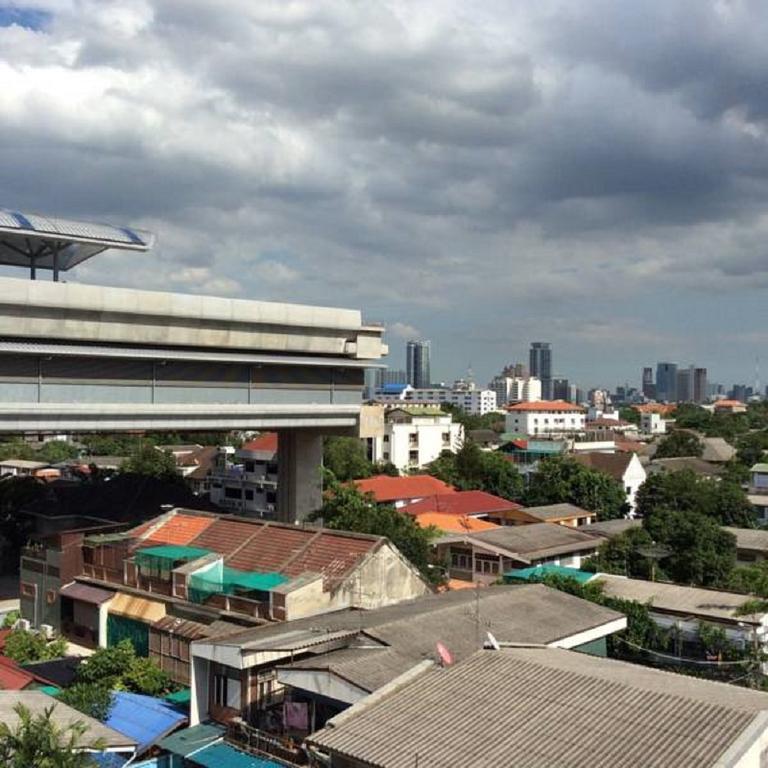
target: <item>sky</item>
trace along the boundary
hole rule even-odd
[[[708,367],[711,381],[753,383],[757,357],[768,375],[768,86],[768,5],[762,0],[484,0],[478,4],[451,0],[258,0],[42,0],[29,4],[0,2],[0,207],[135,225],[155,231],[159,243],[149,255],[104,254],[66,275],[72,281],[363,309],[366,320],[385,323],[392,367],[403,367],[406,338],[431,338],[434,380],[463,376],[469,365],[482,384],[510,361],[526,359],[530,341],[551,341],[556,373],[584,386],[639,384],[641,367],[663,360]]]

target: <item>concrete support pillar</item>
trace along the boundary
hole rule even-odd
[[[278,465],[277,518],[282,522],[294,523],[305,520],[307,516],[322,505],[322,471],[323,438],[320,432],[313,430],[283,430],[278,432]]]

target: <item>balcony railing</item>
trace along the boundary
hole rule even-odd
[[[289,768],[306,765],[308,761],[305,752],[298,746],[293,746],[290,741],[282,739],[248,725],[240,717],[228,722],[226,740],[235,746],[256,756],[269,758],[275,760]]]

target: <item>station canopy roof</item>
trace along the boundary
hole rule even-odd
[[[54,270],[56,257],[59,271],[66,271],[89,258],[111,248],[138,251],[147,251],[154,245],[154,235],[146,231],[101,223],[91,223],[0,208],[0,265],[18,266]]]

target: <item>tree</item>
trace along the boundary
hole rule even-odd
[[[374,474],[374,466],[368,459],[362,443],[359,439],[351,437],[329,437],[324,440],[323,459],[323,466],[332,473],[339,482],[346,482],[357,479],[367,478]]]
[[[174,456],[169,452],[159,450],[147,443],[142,443],[121,466],[121,472],[125,474],[135,474],[169,481],[174,480],[180,481]]]
[[[66,653],[67,643],[65,639],[59,638],[49,641],[42,633],[29,631],[21,629],[15,629],[6,637],[4,654],[20,664],[42,661],[63,657]]]
[[[643,520],[644,527],[654,541],[669,550],[670,554],[662,559],[661,566],[665,574],[673,581],[683,584],[693,584],[708,587],[721,587],[727,584],[736,561],[736,538],[722,528],[719,522],[708,516],[699,512],[675,509],[656,509],[652,517]]]
[[[641,553],[642,548],[650,546],[652,542],[650,534],[642,528],[632,528],[619,535],[609,539],[600,545],[597,554],[582,563],[582,569],[593,572],[600,572],[623,575],[634,578],[649,579],[651,574],[650,563]]]
[[[481,490],[509,500],[519,500],[523,494],[524,482],[515,465],[510,462],[500,453],[482,451],[477,444],[470,440],[465,440],[462,446],[456,454],[444,450],[440,456],[425,468],[428,473],[461,490]]]
[[[641,420],[641,413],[635,408],[625,406],[619,409],[619,417],[623,420],[633,424],[639,425]]]
[[[524,497],[526,505],[533,506],[561,503],[570,503],[597,514],[599,521],[624,517],[628,509],[624,489],[616,480],[606,473],[584,466],[566,457],[545,458],[540,462],[536,471],[532,474]]]
[[[387,537],[397,549],[427,577],[432,579],[433,575],[429,566],[430,543],[436,532],[434,529],[421,527],[411,516],[399,512],[391,505],[376,504],[372,494],[363,494],[352,484],[342,484],[330,477],[326,484],[326,493],[323,507],[310,517],[315,520],[322,519],[324,525],[332,529],[351,531]]]
[[[45,443],[37,452],[35,458],[40,461],[52,463],[56,463],[77,457],[79,453],[78,449],[72,444],[62,440],[52,440]]]
[[[736,444],[737,452],[736,457],[739,463],[748,468],[762,461],[768,448],[768,430],[763,430],[756,432],[752,432],[741,436],[737,439]]]
[[[639,489],[636,498],[636,511],[646,522],[653,517],[657,510],[674,510],[700,513],[712,518],[720,524],[741,527],[754,527],[756,518],[753,508],[749,503],[745,493],[738,484],[726,478],[719,480],[699,477],[689,469],[675,472],[654,474],[649,476]]]
[[[505,424],[504,415],[499,412],[492,412],[482,415],[469,414],[461,408],[452,404],[447,403],[443,403],[440,407],[442,411],[451,415],[453,422],[462,425],[466,435],[470,430],[485,429],[490,429],[499,433],[505,432]]]
[[[126,690],[147,695],[156,696],[174,689],[174,685],[166,673],[151,659],[138,657],[130,640],[124,639],[114,646],[107,648],[99,648],[79,665],[74,683],[90,686],[101,686],[110,689]]]
[[[100,683],[76,683],[61,691],[57,698],[57,700],[74,708],[81,712],[102,722],[106,720],[114,704],[112,692],[109,688]]]
[[[60,726],[52,717],[56,704],[53,704],[42,712],[34,715],[20,703],[13,707],[19,721],[14,725],[10,725],[6,722],[0,722],[0,764],[6,768],[81,768],[95,768],[97,763],[87,750],[102,751],[105,745],[101,740],[88,741],[84,738],[87,731],[85,724],[78,721],[67,727]]]
[[[664,438],[659,442],[654,458],[700,457],[704,447],[700,439],[693,433],[683,430],[677,430]]]

